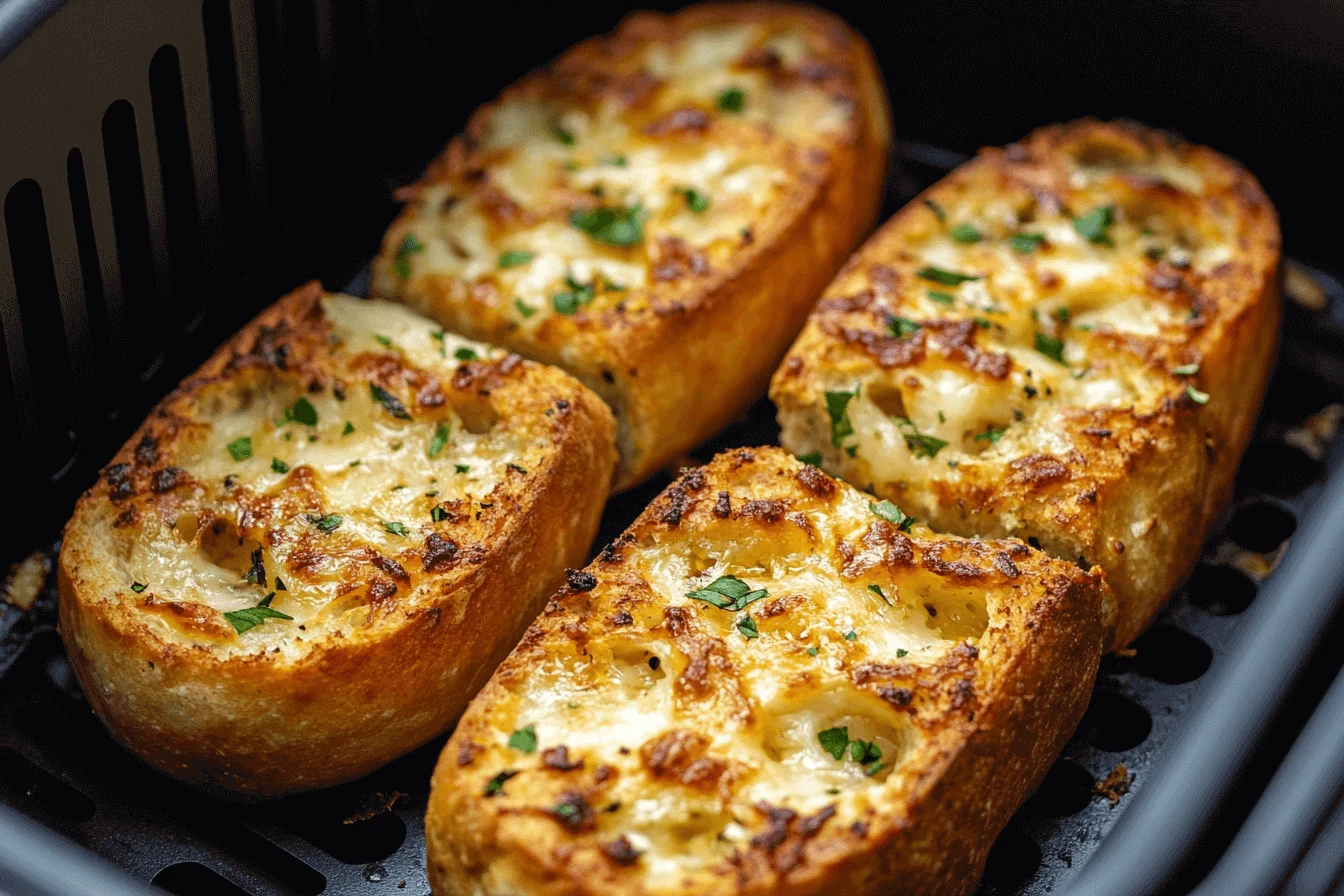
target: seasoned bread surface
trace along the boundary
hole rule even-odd
[[[614,463],[614,425],[603,402],[572,378],[505,352],[457,338],[400,305],[326,294],[312,283],[267,309],[161,403],[78,503],[60,557],[60,630],[90,702],[116,736],[156,766],[199,785],[251,795],[271,795],[353,779],[447,728],[540,608],[566,568],[587,557]]]
[[[706,4],[670,16],[637,12],[611,34],[582,43],[480,109],[419,182],[405,191],[406,208],[389,230],[373,269],[373,294],[403,300],[452,329],[567,369],[605,398],[615,411],[621,455],[617,487],[633,485],[708,437],[764,392],[768,379],[822,289],[875,221],[890,143],[887,101],[868,45],[836,17],[807,7],[778,4]]]
[[[772,382],[785,447],[801,456],[815,454],[827,470],[893,501],[942,532],[1033,540],[1055,556],[1101,566],[1115,595],[1113,646],[1124,646],[1143,629],[1193,564],[1206,531],[1229,500],[1232,480],[1254,425],[1278,339],[1280,238],[1274,209],[1251,174],[1219,154],[1135,125],[1087,121],[1039,129],[1018,145],[986,150],[902,210],[867,242],[832,284]]]
[[[935,535],[902,514],[774,448],[731,451],[683,475],[584,571],[574,573],[470,707],[439,758],[426,822],[430,879],[437,894],[724,893],[858,893],[955,894],[973,888],[995,836],[1051,763],[1086,706],[1102,643],[1099,578],[1014,541],[974,541]]]

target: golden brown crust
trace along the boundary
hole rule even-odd
[[[359,777],[449,726],[536,612],[565,569],[585,557],[598,522],[614,458],[611,414],[597,397],[569,377],[501,352],[434,335],[434,326],[396,306],[326,296],[314,282],[264,310],[158,406],[79,502],[66,530],[59,566],[60,632],[92,706],[117,738],[158,768],[200,786],[257,798],[324,786]],[[226,612],[254,606],[270,591],[265,604],[288,615],[236,631]],[[433,496],[382,485],[421,469],[445,491]],[[273,419],[278,394],[281,406],[302,395],[318,420]],[[252,459],[231,459],[224,446],[240,425],[250,432]],[[371,401],[370,382],[401,402],[405,419]],[[438,449],[420,440],[436,421],[448,428]],[[457,477],[474,485],[453,485],[454,460],[477,468]],[[392,506],[417,509],[402,522],[386,520]],[[361,328],[372,320],[407,344]],[[454,346],[476,360],[450,362]]]
[[[468,709],[436,766],[426,824],[430,881],[437,894],[736,893],[965,893],[974,886],[996,834],[1042,777],[1086,707],[1101,648],[1100,578],[1013,541],[965,541],[889,522],[868,497],[773,448],[732,451],[682,476],[582,573],[574,574]],[[684,593],[734,573],[753,589],[736,611]]]
[[[1278,341],[1281,243],[1274,209],[1251,174],[1211,149],[1186,144],[1137,125],[1086,120],[1039,129],[1017,145],[987,150],[934,186],[880,229],[835,279],[771,384],[787,447],[798,453],[819,452],[827,469],[894,501],[942,532],[1035,539],[1054,555],[1103,567],[1117,603],[1112,647],[1125,645],[1142,631],[1194,563],[1204,536],[1230,498],[1232,479],[1255,422]],[[842,413],[834,431],[825,393]]]
[[[454,140],[407,197],[411,200],[388,232],[374,268],[374,293],[407,301],[457,331],[565,368],[604,397],[616,412],[621,459],[616,488],[638,483],[719,429],[759,395],[818,293],[875,219],[890,143],[888,103],[870,47],[838,18],[809,7],[769,2],[696,5],[672,15],[636,13],[609,35],[580,43],[546,70],[527,77],[474,114],[465,135]],[[644,217],[642,239],[626,249],[575,236],[569,220],[575,209],[637,207]],[[692,42],[712,57],[721,42],[733,50],[723,66],[696,68],[680,56]],[[716,108],[715,93],[736,83],[749,84],[743,112]],[[583,287],[590,291],[564,313],[552,310],[553,296]],[[496,266],[496,253],[531,252],[518,266]],[[681,194],[696,189],[708,207],[687,212]]]

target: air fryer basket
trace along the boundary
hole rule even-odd
[[[1141,117],[1236,154],[1261,176],[1282,214],[1289,253],[1315,261],[1314,283],[1287,305],[1280,361],[1229,512],[1188,584],[1129,656],[1107,657],[1081,730],[994,847],[980,894],[1147,894],[1191,891],[1210,894],[1339,893],[1344,862],[1344,681],[1334,640],[1344,574],[1344,445],[1331,438],[1344,398],[1344,289],[1331,275],[1344,88],[1335,43],[1344,14],[1318,5],[1150,3],[1067,13],[921,2],[836,7],[872,40],[891,87],[899,133],[887,215],[981,144],[1005,142],[1042,123],[1088,113]],[[38,552],[51,559],[72,501],[157,398],[266,301],[313,275],[332,286],[355,283],[394,207],[389,198],[497,88],[582,36],[611,28],[618,14],[593,1],[505,11],[498,3],[470,10],[427,0],[67,0],[0,0],[0,433],[9,504],[0,563]],[[0,894],[143,893],[146,880],[176,894],[427,894],[422,819],[430,770],[442,738],[354,784],[256,807],[217,802],[157,774],[114,745],[88,710],[54,631],[55,588],[53,576],[27,612],[0,600]],[[694,455],[777,440],[772,407],[765,401]],[[598,543],[617,535],[667,479],[612,501]]]

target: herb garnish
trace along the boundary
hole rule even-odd
[[[759,632],[755,620],[749,615],[745,615],[736,621],[736,629],[745,639],[749,640],[759,638]]]
[[[435,505],[431,510],[430,514],[432,522],[438,522],[442,521],[448,517],[447,511],[440,505]]]
[[[881,586],[874,584],[869,584],[867,589],[881,598],[886,604],[890,606],[892,605],[890,599],[885,594]]]
[[[1012,250],[1020,254],[1029,254],[1039,247],[1045,239],[1045,235],[1040,233],[1023,233],[1014,233],[1010,238],[1009,243]]]
[[[642,210],[639,205],[632,207],[601,207],[589,210],[577,209],[570,212],[570,223],[587,234],[594,241],[618,247],[630,247],[643,241]]]
[[[946,446],[948,442],[931,435],[921,433],[914,422],[906,418],[894,418],[908,447],[915,456],[920,457],[934,458],[941,449]]]
[[[1199,363],[1192,363],[1175,367],[1170,370],[1171,374],[1178,376],[1193,376],[1197,374],[1200,367]]]
[[[703,213],[708,207],[710,202],[708,197],[693,188],[679,188],[674,188],[674,192],[681,194],[684,198],[689,209],[693,212],[697,214]]]
[[[402,402],[394,396],[375,383],[370,383],[370,393],[373,400],[380,404],[395,418],[399,419],[410,420],[411,416]]]
[[[557,123],[551,126],[551,134],[557,141],[566,146],[572,146],[576,142],[574,134]]]
[[[806,465],[814,467],[821,467],[822,457],[821,452],[811,452],[806,454],[797,456],[797,459]]]
[[[968,223],[961,223],[952,228],[949,232],[950,237],[957,242],[965,244],[971,244],[978,243],[982,238],[980,231],[975,227]]]
[[[933,200],[924,198],[923,203],[934,215],[940,222],[946,222],[946,215],[944,210],[940,204]]]
[[[1035,350],[1061,364],[1065,363],[1063,357],[1064,342],[1037,331],[1034,344]]]
[[[914,517],[907,515],[889,500],[883,500],[876,503],[870,503],[870,510],[876,515],[896,526],[901,532],[909,532],[916,521]]]
[[[324,533],[329,533],[340,527],[343,522],[343,518],[339,515],[333,514],[322,515],[308,514],[304,517]]]
[[[318,415],[316,409],[306,397],[300,397],[275,420],[276,427],[284,426],[291,422],[296,422],[309,426],[316,426],[318,422]],[[386,337],[375,337],[382,341]],[[390,345],[390,339],[386,344]]]
[[[907,318],[893,316],[888,321],[888,328],[892,335],[901,338],[911,335],[921,329],[921,324]]]
[[[407,233],[397,251],[394,263],[394,271],[402,279],[409,279],[412,269],[410,256],[424,251],[425,245],[412,233]]]
[[[487,784],[484,793],[485,797],[492,797],[498,795],[504,794],[503,786],[506,781],[519,774],[519,770],[507,769],[495,775]]]
[[[930,300],[946,305],[952,305],[955,301],[955,296],[950,293],[944,291],[931,289],[927,291],[927,295]]]
[[[513,731],[508,741],[508,746],[513,749],[526,754],[530,754],[536,751],[538,741],[534,725],[530,724],[523,728]]]
[[[464,474],[470,471],[470,465],[460,464],[455,464],[455,472],[459,474]]]
[[[1071,219],[1076,232],[1093,244],[1109,246],[1115,245],[1108,233],[1114,222],[1114,211],[1113,206],[1102,206],[1085,215]]]
[[[147,589],[148,585],[137,581],[134,581],[131,586],[132,591],[136,593],[143,593]]]
[[[998,442],[1006,431],[1006,428],[997,428],[989,427],[985,432],[977,434],[972,438],[977,441],[987,441],[993,444]]]
[[[476,350],[470,347],[463,346],[458,348],[454,351],[454,356],[457,360],[464,361],[468,361],[477,360],[479,356]]]
[[[443,449],[446,445],[449,439],[450,433],[450,425],[445,421],[440,421],[437,426],[434,433],[427,446],[427,456],[431,459],[435,458]]]
[[[229,453],[235,461],[243,461],[251,458],[253,453],[252,440],[250,436],[242,436],[230,442],[226,447]]]
[[[730,113],[741,113],[745,106],[745,93],[741,88],[733,86],[725,89],[719,93],[716,99],[716,108],[720,111]]]
[[[575,314],[580,306],[588,304],[593,300],[595,293],[593,286],[581,284],[574,280],[572,276],[566,275],[566,284],[569,288],[568,292],[557,293],[552,295],[552,305],[558,313],[569,315]]]
[[[1184,394],[1192,401],[1201,405],[1207,404],[1210,399],[1209,393],[1203,392],[1197,389],[1192,385],[1188,385]]]
[[[688,598],[708,603],[717,608],[735,611],[740,611],[750,604],[768,596],[768,591],[764,589],[753,590],[743,580],[731,575],[724,575],[703,588],[686,594]]]
[[[384,521],[383,526],[388,533],[401,536],[405,536],[409,534],[409,528],[404,524],[397,521]]]
[[[499,268],[504,269],[522,265],[527,263],[535,258],[535,253],[524,251],[510,250],[502,253],[498,258],[497,264]]]
[[[825,392],[826,403],[831,425],[831,440],[833,446],[840,447],[844,438],[853,434],[854,430],[847,413],[847,407],[850,401],[858,394],[857,390],[853,392],[833,391]]]
[[[272,471],[280,474],[284,474],[288,472],[290,468],[288,464],[281,459],[273,457],[271,464]]]
[[[267,619],[272,618],[290,620],[294,618],[269,606],[276,594],[272,591],[254,607],[227,612],[222,615],[226,618],[235,629],[238,634],[244,633],[252,628],[262,624]]]
[[[535,314],[537,309],[522,302],[521,299],[515,298],[513,303],[515,308],[523,318],[528,318]]]
[[[950,271],[932,266],[926,266],[918,271],[916,275],[921,278],[949,286],[956,286],[964,282],[983,279],[983,275],[971,275],[958,272]]]
[[[849,744],[849,740],[847,727],[834,727],[818,732],[818,740],[822,748],[836,760],[841,760]]]

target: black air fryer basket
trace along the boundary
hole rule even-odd
[[[1234,155],[1258,175],[1280,210],[1291,274],[1280,358],[1232,508],[1188,583],[1130,656],[1107,657],[1081,730],[994,847],[980,893],[1109,896],[1344,893],[1344,681],[1338,617],[1344,585],[1344,441],[1333,437],[1344,403],[1344,290],[1336,279],[1344,174],[1344,8],[1335,0],[1209,0],[1082,5],[873,1],[832,6],[873,42],[893,99],[898,143],[885,215],[983,145],[1009,142],[1041,124],[1087,115],[1137,118]],[[157,399],[263,305],[308,278],[359,292],[366,263],[393,213],[392,190],[412,180],[477,104],[580,38],[611,29],[624,11],[594,0],[549,4],[334,0],[0,0],[0,457],[4,478],[0,572],[35,552],[50,561],[74,499]],[[55,577],[27,610],[0,600],[0,896],[130,896],[157,887],[184,896],[372,896],[382,892],[427,896],[422,818],[438,740],[354,784],[258,806],[221,803],[155,773],[112,743],[85,703],[55,633]],[[777,440],[772,407],[765,401],[696,454]],[[598,543],[617,535],[667,479],[612,501]]]

